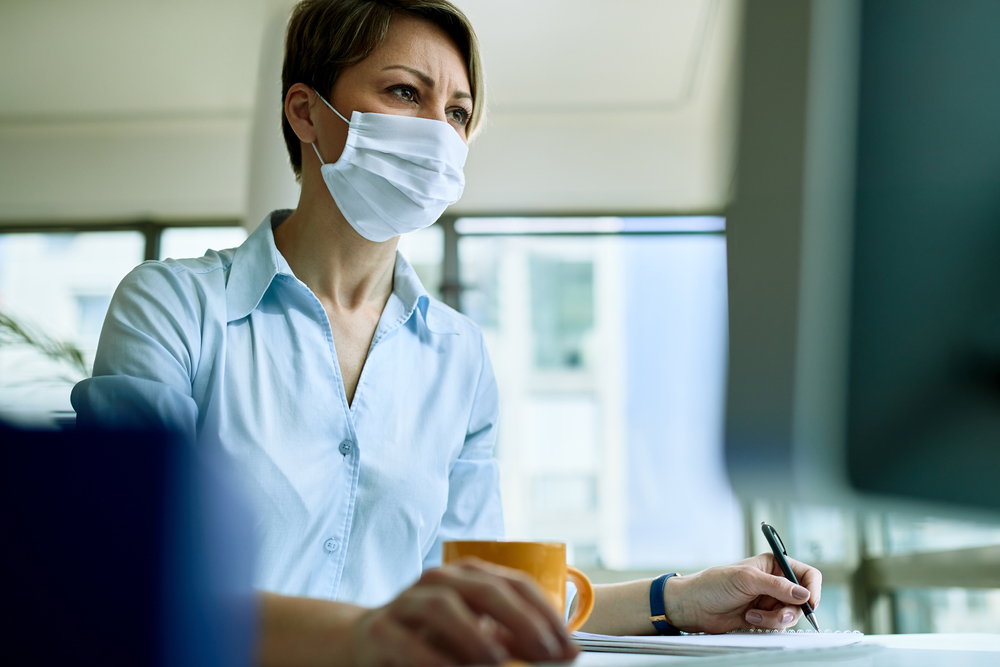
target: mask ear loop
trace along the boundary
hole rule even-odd
[[[321,165],[321,166],[325,166],[326,163],[324,162],[315,145],[315,143],[310,144],[317,156],[320,161]]]
[[[338,112],[324,97],[314,90],[318,98],[324,102],[324,104],[346,123],[350,124],[350,121]]]
[[[314,91],[319,99],[323,101],[326,106],[331,110],[346,123],[350,124],[350,121],[342,115],[321,95],[314,89]],[[323,160],[318,151],[316,147],[315,142],[310,144],[319,159],[322,167],[326,164]]]

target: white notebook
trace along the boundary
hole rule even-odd
[[[743,631],[717,635],[691,634],[676,636],[614,636],[577,632],[572,636],[584,651],[654,654],[659,655],[712,655],[765,650],[797,650],[833,648],[860,643],[864,635],[859,632],[763,631]]]

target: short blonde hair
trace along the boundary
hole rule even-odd
[[[485,120],[485,86],[477,37],[468,19],[461,10],[447,0],[303,0],[293,9],[287,28],[282,76],[282,105],[291,86],[298,82],[307,85],[329,99],[334,85],[342,70],[367,58],[387,35],[393,15],[399,12],[425,19],[442,28],[456,43],[466,62],[473,101],[473,109],[467,128],[469,139],[474,136]],[[300,143],[286,117],[282,113],[282,127],[292,166],[297,178],[301,175],[302,160]]]

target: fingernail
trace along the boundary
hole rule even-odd
[[[760,624],[763,619],[760,613],[752,611],[747,613],[746,617],[747,621],[753,624]]]
[[[782,624],[788,624],[792,622],[794,618],[794,614],[791,612],[785,612],[782,617]]]
[[[801,586],[797,586],[793,588],[792,593],[795,598],[801,600],[808,600],[810,596],[810,591],[806,588]]]

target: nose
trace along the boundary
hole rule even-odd
[[[438,105],[434,105],[432,106],[426,106],[421,109],[419,116],[422,118],[447,122],[447,117],[445,108]]]
[[[444,122],[448,122],[447,109],[451,100],[445,98],[440,91],[435,90],[425,98],[419,109],[419,117]]]

